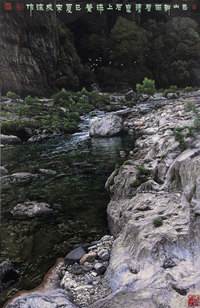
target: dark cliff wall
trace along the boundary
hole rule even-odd
[[[173,22],[173,17],[166,14],[149,14],[145,12],[139,16],[132,15],[123,19],[116,12],[92,15],[79,13],[69,16],[65,14],[57,16],[54,12],[43,14],[35,12],[31,18],[28,12],[23,13],[14,11],[0,14],[0,88],[3,95],[10,90],[22,96],[29,94],[36,96],[48,95],[63,88],[70,90],[77,90],[83,87],[90,88],[92,83],[98,82],[103,90],[110,91],[120,90],[123,84],[133,87],[147,77],[156,80],[156,88],[165,88],[173,84],[184,87],[190,85],[199,87],[200,81],[199,69],[200,65],[200,55],[198,51],[200,44],[200,26],[192,21],[198,21],[199,13],[193,14],[187,11],[182,17],[189,16],[191,20],[182,22],[178,19]]]
[[[28,16],[12,15],[10,13],[0,14],[0,83],[2,94],[5,94],[9,89],[19,94],[23,94],[32,93],[40,95],[44,94],[47,90],[48,74],[53,70],[56,65],[58,56],[58,43],[57,22],[54,14],[42,15],[43,22],[40,21],[41,17],[34,16],[31,20]]]

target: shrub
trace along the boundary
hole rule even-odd
[[[195,127],[194,126],[190,126],[189,128],[188,126],[188,131],[186,135],[186,137],[195,137],[196,135],[195,131]]]
[[[161,155],[161,159],[164,159],[166,157],[166,153],[162,153]]]
[[[25,103],[28,104],[32,105],[33,104],[37,104],[38,102],[36,98],[32,98],[29,94],[25,99]]]
[[[181,185],[181,178],[179,172],[176,170],[175,169],[171,175],[170,180],[171,183],[175,181],[176,181],[178,185]]]
[[[185,106],[184,107],[185,112],[189,112],[192,111],[196,112],[196,106],[194,102],[188,101],[187,101]]]
[[[141,180],[137,179],[135,180],[133,180],[130,185],[132,187],[137,187],[141,185]]]
[[[189,92],[193,91],[193,88],[191,86],[187,86],[187,88],[186,86],[184,90],[187,92]]]
[[[143,94],[154,95],[156,90],[155,87],[155,81],[147,78],[146,76],[143,81],[143,84],[136,84],[136,89],[138,94]]]
[[[163,221],[162,218],[155,218],[153,221],[154,228],[155,226],[156,228],[162,226],[163,225]]]
[[[169,89],[165,89],[163,93],[163,94],[166,98],[168,93],[173,93],[178,91],[178,87],[175,85],[171,85]]]
[[[178,141],[179,141],[180,147],[183,152],[186,148],[187,150],[187,144],[185,140],[186,134],[185,134],[177,128],[174,133],[175,140]]]
[[[114,180],[115,176],[117,176],[119,172],[123,167],[124,166],[120,166],[119,168],[119,164],[116,164],[115,169],[112,175],[113,176],[110,176],[109,180],[108,178],[108,183],[109,185],[113,185],[114,184]]]
[[[151,160],[152,159],[148,158],[144,160],[145,163],[149,163]]]
[[[18,99],[19,97],[17,94],[11,91],[8,91],[6,95],[7,98],[14,99]]]
[[[149,175],[151,171],[151,170],[146,168],[143,166],[137,166],[137,167],[141,173],[141,174],[145,175]]]
[[[62,100],[62,104],[64,100],[68,100],[68,99],[71,94],[71,93],[67,91],[63,88],[61,88],[63,89],[52,96],[52,97],[55,101],[55,103],[60,103],[61,98]]]

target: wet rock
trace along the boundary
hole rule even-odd
[[[0,286],[2,287],[11,283],[17,280],[19,276],[19,275],[13,267],[11,262],[9,261],[5,261],[0,264]]]
[[[119,154],[121,158],[125,158],[126,156],[126,152],[124,151],[120,151]]]
[[[6,166],[0,166],[0,174],[1,176],[4,175],[8,174],[8,170],[4,167]]]
[[[94,266],[94,268],[98,275],[103,275],[105,272],[107,268],[104,264],[100,263],[96,263]]]
[[[167,96],[168,99],[177,99],[179,97],[178,93],[174,92],[175,93],[168,93]]]
[[[107,242],[108,241],[113,243],[114,239],[115,238],[111,235],[106,235],[101,238],[101,242]]]
[[[148,100],[149,99],[149,95],[145,94],[141,94],[139,97],[139,101],[142,102],[144,102]]]
[[[49,135],[45,134],[37,134],[39,135],[35,135],[31,137],[27,140],[28,143],[32,143],[41,142],[48,139],[49,137]]]
[[[6,135],[0,134],[1,144],[6,145],[18,144],[21,143],[21,139],[19,137],[12,135]]]
[[[60,209],[60,206],[58,205],[50,205],[46,203],[42,202],[41,203],[36,201],[32,201],[30,202],[25,202],[22,204],[18,204],[11,210],[11,214],[14,216],[21,216],[34,217],[50,215],[57,213]]]
[[[163,268],[166,268],[164,269],[168,268],[172,268],[177,265],[176,264],[173,260],[174,259],[169,259],[165,260],[165,261],[163,265]]]
[[[69,292],[67,292],[61,289],[54,289],[56,290],[52,290],[44,292],[38,292],[28,293],[21,296],[15,299],[9,304],[5,307],[8,308],[57,308],[61,308],[59,307],[66,308],[74,308],[78,307],[74,305],[70,300],[70,296]]]
[[[138,96],[136,92],[133,90],[128,91],[125,95],[125,99],[128,101],[133,100],[137,101],[138,100]]]
[[[71,273],[71,274],[78,275],[83,275],[85,272],[90,271],[90,267],[88,270],[82,266],[76,263],[72,265],[70,265],[67,267],[67,271]]]
[[[134,121],[133,125],[137,127],[138,126],[142,126],[144,123],[141,121]]]
[[[42,174],[49,175],[55,175],[58,173],[56,171],[48,169],[39,169],[38,172]]]
[[[17,184],[24,184],[31,183],[35,178],[36,180],[37,176],[38,175],[32,174],[29,172],[17,172],[19,173],[15,173],[11,174],[10,178],[11,178],[12,183]]]
[[[58,136],[62,135],[59,133],[54,132],[53,134],[48,134],[44,132],[42,133],[40,133],[35,135],[31,137],[26,141],[29,143],[33,143],[42,142],[48,139]]]
[[[82,265],[86,262],[93,262],[95,259],[97,255],[96,252],[93,252],[86,254],[81,258],[80,263]]]
[[[88,272],[92,270],[94,266],[93,263],[85,262],[84,265],[82,265],[83,270],[86,272]]]
[[[95,137],[110,137],[118,134],[122,131],[123,127],[122,122],[122,118],[116,115],[110,114],[111,115],[106,115],[106,116],[100,119],[97,119],[92,122],[90,129],[90,136]]]
[[[81,247],[79,247],[73,250],[69,253],[66,255],[65,260],[66,263],[71,262],[79,262],[82,257],[86,254],[86,251]]]
[[[98,253],[97,251],[98,256],[101,260],[105,261],[109,260],[110,257],[109,252],[107,249],[100,249],[99,251],[98,249]]]
[[[86,274],[85,273],[84,278],[86,283],[91,284],[92,284],[93,280],[94,282],[94,277],[90,275]]]

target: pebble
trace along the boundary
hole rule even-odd
[[[92,252],[87,254],[86,254],[82,257],[80,261],[80,265],[82,265],[86,262],[93,262],[95,259],[97,255],[96,252]]]
[[[103,275],[104,274],[106,270],[106,266],[104,264],[100,263],[96,263],[94,267],[98,275]]]
[[[98,256],[101,260],[105,261],[109,260],[110,256],[108,250],[106,249],[102,249],[100,250],[99,250],[97,254],[98,254]]]

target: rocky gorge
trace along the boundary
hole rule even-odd
[[[128,308],[147,307],[175,307],[182,308],[187,307],[188,294],[199,294],[200,280],[198,269],[200,261],[199,254],[200,178],[200,142],[199,123],[200,91],[188,93],[182,92],[177,95],[169,95],[167,99],[158,93],[153,97],[145,97],[146,103],[136,105],[134,110],[127,109],[117,112],[109,118],[110,128],[109,132],[104,129],[108,116],[92,123],[90,134],[98,136],[104,131],[106,136],[111,136],[123,132],[137,139],[132,150],[124,154],[127,158],[121,166],[117,166],[106,182],[106,188],[111,196],[107,209],[108,222],[111,235],[104,236],[98,241],[87,243],[76,248],[70,253],[57,265],[46,279],[46,287],[28,293],[24,292],[7,303],[4,307],[8,308],[33,307],[49,307],[53,308],[64,307],[90,307],[113,308],[124,307]],[[23,204],[19,204],[15,211],[24,209]],[[95,125],[101,132],[93,134]],[[17,175],[12,175],[10,179],[15,180]],[[46,203],[43,207],[52,210]],[[27,206],[36,206],[33,202]]]

